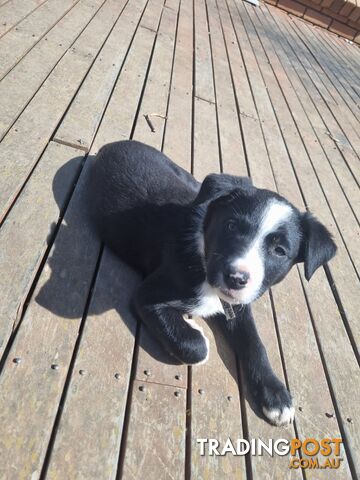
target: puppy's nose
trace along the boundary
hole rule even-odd
[[[249,272],[245,270],[239,270],[231,272],[227,275],[227,280],[228,286],[232,289],[240,289],[245,287],[249,280],[250,276]]]

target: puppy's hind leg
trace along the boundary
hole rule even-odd
[[[142,321],[146,324],[151,334],[156,337],[167,351],[183,363],[194,365],[204,363],[208,359],[209,351],[209,341],[205,336],[202,329],[192,320],[185,320],[181,312],[166,303],[166,293],[169,288],[168,284],[163,283],[161,274],[155,273],[147,278],[141,286],[135,296],[134,301],[135,308]]]

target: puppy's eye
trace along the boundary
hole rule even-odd
[[[277,256],[282,257],[286,255],[286,253],[285,249],[281,246],[276,246],[274,249],[274,254]]]
[[[231,232],[235,231],[237,227],[236,226],[236,222],[234,220],[230,220],[229,222],[228,220],[226,227],[229,232]]]

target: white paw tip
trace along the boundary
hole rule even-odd
[[[193,365],[201,365],[207,362],[209,358],[209,355],[210,343],[208,339],[204,334],[204,332],[203,328],[196,323],[193,319],[186,319],[185,317],[185,320],[193,329],[198,330],[201,334],[205,341],[207,350],[207,354],[205,358],[199,362],[192,364]]]
[[[293,422],[295,413],[294,407],[285,407],[282,409],[268,409],[265,407],[263,407],[263,412],[267,419],[273,424],[277,426],[285,426]]]
[[[205,358],[199,362],[197,363],[192,364],[194,365],[201,365],[207,362],[209,358],[210,343],[208,339],[204,334],[203,337],[205,341],[207,349],[207,354]]]

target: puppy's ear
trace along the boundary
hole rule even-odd
[[[247,190],[253,188],[250,178],[246,177],[240,177],[231,175],[223,174],[209,174],[204,180],[202,184],[199,192],[195,200],[195,204],[200,204],[209,201],[214,200],[235,189],[240,189]]]
[[[335,255],[337,248],[333,240],[331,235],[324,225],[319,222],[311,213],[307,212],[302,215],[302,229],[303,237],[297,262],[304,262],[305,278],[309,281],[315,271],[321,266],[328,262]]]
[[[206,213],[204,221],[204,230],[207,230],[207,228],[213,215],[219,207],[220,208],[226,207],[233,201],[236,194],[236,189],[221,195],[216,196],[212,199],[206,204]]]

